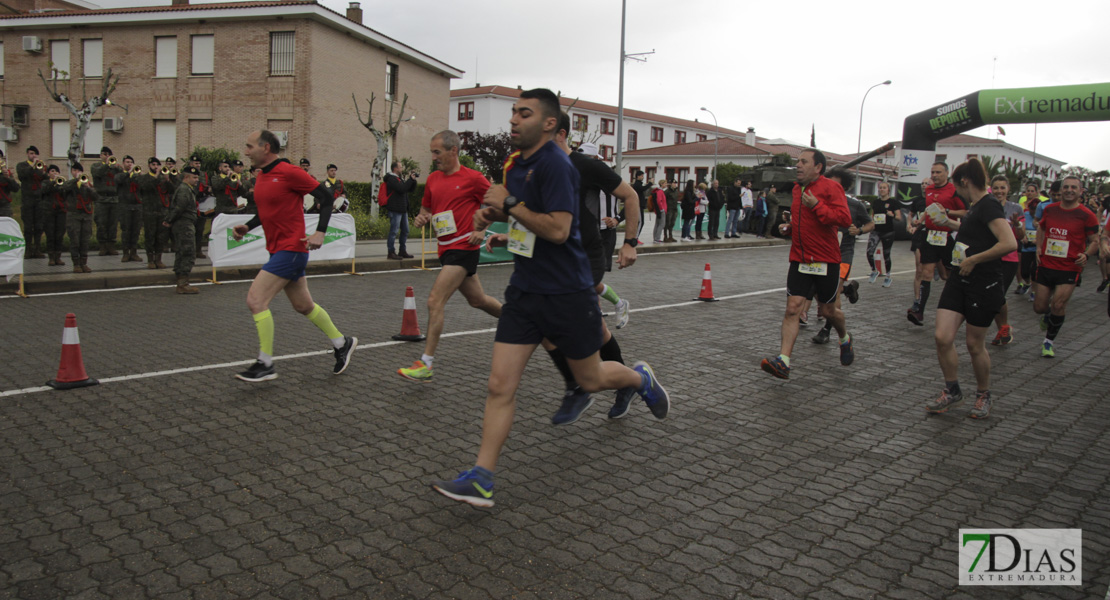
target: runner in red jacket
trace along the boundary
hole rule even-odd
[[[839,264],[841,259],[837,229],[851,225],[851,218],[844,191],[839,184],[824,177],[826,158],[820,150],[806,149],[801,152],[797,164],[797,183],[793,191],[793,200],[789,223],[781,226],[782,233],[791,235],[790,267],[787,278],[788,302],[781,329],[781,352],[779,356],[762,360],[761,366],[763,370],[779,378],[788,379],[790,371],[790,356],[799,331],[799,318],[806,302],[817,296],[818,313],[831,323],[839,335],[841,364],[847,366],[854,361],[852,341],[846,330],[844,314],[834,304],[840,290]]]

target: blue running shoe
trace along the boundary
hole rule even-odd
[[[771,358],[764,358],[761,363],[762,370],[780,379],[788,379],[791,368],[779,357],[778,356]]]
[[[615,401],[608,414],[608,419],[618,419],[626,416],[629,411],[631,401],[636,392],[635,388],[629,387],[617,391]]]
[[[642,385],[638,392],[644,400],[652,413],[657,419],[663,419],[668,415],[670,405],[668,393],[655,377],[652,369],[646,362],[638,361],[632,368],[642,376]]]
[[[573,390],[568,390],[565,392],[562,404],[557,412],[552,416],[552,423],[556,425],[561,425],[570,424],[578,420],[585,410],[589,408],[593,402],[592,396],[577,387]]]
[[[852,344],[853,340],[850,335],[848,341],[840,344],[840,361],[843,366],[848,366],[852,364],[854,360],[854,353]]]
[[[434,490],[454,500],[480,507],[494,507],[493,494],[493,474],[481,467],[475,466],[474,468],[461,472],[454,481],[434,481],[431,485]]]

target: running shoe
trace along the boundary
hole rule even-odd
[[[246,371],[236,374],[237,379],[249,382],[260,382],[274,379],[278,376],[273,366],[267,367],[260,359],[255,362]]]
[[[808,315],[804,313],[799,316],[799,326],[802,327],[808,327]]]
[[[643,387],[637,391],[642,397],[654,416],[660,420],[666,417],[669,411],[669,395],[656,378],[650,366],[646,362],[640,361],[634,364],[633,369],[641,374],[641,378],[646,378]]]
[[[882,286],[882,287],[887,288],[889,288],[892,284],[892,278],[890,275],[886,275],[884,279]]]
[[[420,360],[415,360],[411,367],[398,369],[397,373],[404,378],[413,381],[421,382],[430,381],[433,377],[434,373],[432,368],[428,366]]]
[[[1050,342],[1045,341],[1042,346],[1041,356],[1045,358],[1054,358],[1055,356],[1054,344]]]
[[[1043,314],[1039,322],[1040,329],[1043,331],[1047,331],[1048,327],[1048,314]]]
[[[347,369],[352,355],[357,346],[357,337],[345,336],[344,338],[345,342],[343,347],[334,350],[334,354],[336,361],[335,365],[333,369],[333,374],[337,375],[342,373]]]
[[[1104,292],[1110,284],[1110,278],[1106,278],[1108,279],[1103,279],[1101,283],[1098,287],[1096,291],[1100,293]]]
[[[1028,296],[1028,301],[1031,302],[1035,302],[1035,292],[1031,291]]]
[[[1019,283],[1015,290],[1014,294],[1017,295],[1022,295],[1026,292],[1028,288],[1029,287],[1022,283]]]
[[[924,314],[923,309],[919,308],[916,305],[907,310],[907,316],[908,320],[918,326],[923,326]]]
[[[843,366],[848,366],[852,364],[854,360],[853,341],[849,334],[849,340],[840,344],[840,361]]]
[[[608,419],[618,419],[626,416],[630,408],[631,401],[636,392],[635,388],[629,387],[617,391],[614,403],[608,413]]]
[[[561,425],[570,424],[578,420],[586,409],[592,405],[593,401],[592,396],[584,391],[580,388],[576,388],[565,392],[561,406],[553,416],[551,420],[554,425]]]
[[[926,411],[930,413],[937,414],[947,412],[948,409],[962,401],[963,397],[961,393],[953,395],[945,388],[940,397],[926,404]]]
[[[461,472],[454,481],[433,481],[431,487],[436,491],[454,500],[480,507],[494,507],[493,494],[493,474],[484,468],[475,466],[474,468]]]
[[[829,331],[823,328],[818,331],[818,332],[812,339],[813,343],[820,344],[825,344],[829,341],[830,335]]]
[[[977,392],[975,405],[969,413],[968,416],[974,419],[984,419],[988,417],[992,406],[992,399],[989,391],[985,392]]]
[[[869,278],[868,282],[872,284],[876,282],[879,276],[879,272],[873,270],[870,275]]]
[[[851,304],[857,303],[859,299],[858,291],[859,285],[858,281],[853,280],[844,286],[844,294]]]
[[[933,279],[934,282],[939,281],[941,278],[940,271],[938,270],[934,270],[934,274]]]
[[[780,379],[788,379],[791,368],[785,364],[781,357],[776,356],[771,358],[766,358],[762,360],[761,365],[762,370]]]
[[[618,316],[618,322],[616,326],[617,329],[621,329],[627,325],[629,320],[630,312],[629,308],[630,306],[628,300],[621,298],[615,306],[615,311]]]
[[[991,344],[996,346],[1009,344],[1013,341],[1012,328],[1010,325],[1004,325],[998,330],[996,337],[992,340]]]

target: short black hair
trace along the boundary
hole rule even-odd
[[[281,144],[276,135],[272,132],[268,130],[261,130],[259,136],[259,143],[264,143],[268,145],[271,153],[274,154],[280,154],[282,150]]]
[[[827,166],[827,158],[821,151],[815,148],[806,148],[801,151],[804,152],[809,152],[813,154],[814,163],[821,166],[820,174],[824,176]]]
[[[559,120],[556,132],[560,130],[567,132],[569,134],[571,130],[571,123],[569,114],[565,111],[560,110]]]
[[[49,172],[53,171],[55,172],[59,172],[60,174],[60,170],[59,167],[53,164],[52,164],[47,167],[46,171]]]
[[[397,167],[401,165],[402,164],[398,161],[393,161],[390,165],[390,169],[391,171],[397,168]]]
[[[942,166],[947,173],[949,169],[948,164],[943,161],[936,161],[931,164],[934,166]]]
[[[828,178],[835,178],[839,180],[842,187],[845,190],[853,188],[855,181],[855,176],[852,172],[842,168],[838,167],[829,170],[825,175]]]
[[[1056,180],[1051,184],[1050,189],[1050,193],[1059,193],[1061,189],[1062,185],[1062,180]]]
[[[534,99],[538,100],[541,108],[542,115],[545,119],[550,118],[559,119],[561,110],[558,96],[550,90],[545,88],[536,88],[529,90],[523,91],[520,96],[521,99]]]

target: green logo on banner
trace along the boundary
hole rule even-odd
[[[979,106],[983,123],[1036,123],[1110,120],[1110,83],[1089,84],[1035,88],[1003,89],[982,90],[979,94]]]
[[[230,250],[240,247],[258,240],[262,239],[262,236],[247,233],[241,240],[234,240],[233,231],[229,228],[227,231],[227,249]]]
[[[0,234],[0,253],[2,253],[17,249],[25,246],[25,242],[24,239],[19,237],[5,234]]]
[[[345,230],[334,228],[329,226],[326,231],[324,245],[331,243],[353,235],[351,232]]]

